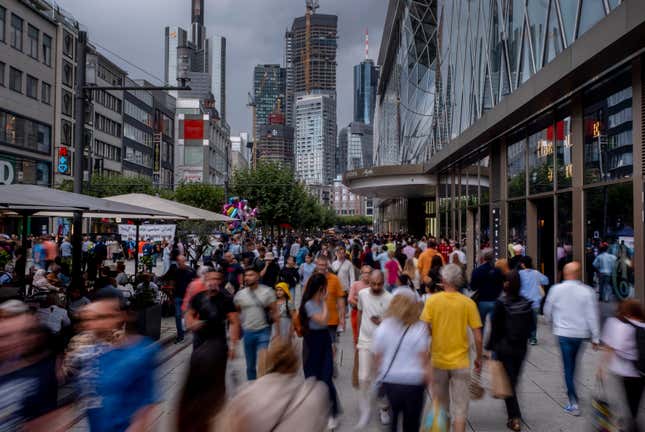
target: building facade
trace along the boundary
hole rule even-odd
[[[286,72],[284,68],[276,64],[255,65],[253,77],[253,93],[255,104],[255,136],[260,137],[260,128],[269,124],[269,116],[275,110],[278,103],[283,107],[286,91]]]
[[[152,180],[155,141],[154,100],[151,92],[142,90],[127,90],[124,95],[123,110],[123,147],[122,151],[124,155],[122,172],[125,176],[138,177],[148,177]],[[137,85],[132,79],[126,78],[125,82],[128,87]]]
[[[174,189],[174,156],[175,134],[176,99],[167,92],[153,89],[152,94],[153,98],[154,120],[153,153],[153,184],[163,188],[170,189]],[[142,84],[149,85],[151,84],[143,80]]]
[[[369,216],[367,205],[367,199],[350,191],[350,190],[347,186],[343,184],[342,177],[338,176],[334,180],[330,204],[338,216]]]
[[[438,1],[422,6],[390,1],[379,61],[381,68],[375,120],[375,158],[378,166],[370,173],[355,170],[344,178],[352,190],[367,192],[380,200],[376,216],[380,230],[404,229],[416,233],[431,233],[465,241],[471,268],[481,247],[492,246],[498,257],[505,257],[510,243],[521,243],[539,268],[555,283],[563,260],[572,258],[583,263],[585,282],[599,284],[592,261],[605,245],[617,260],[610,279],[614,297],[645,296],[644,269],[632,263],[643,262],[645,243],[643,227],[643,61],[645,9],[640,1],[577,1],[551,0],[543,2],[500,2]],[[423,21],[431,31],[412,31],[411,21]],[[403,179],[416,188],[403,186]]]
[[[297,97],[295,110],[296,114],[295,149],[295,169],[296,177],[308,185],[322,185],[331,186],[335,175],[336,118],[336,100],[334,94],[319,93],[321,94],[300,95]]]
[[[373,60],[367,59],[359,64],[354,66],[353,72],[354,76],[354,114],[353,121],[363,123],[369,125],[373,124],[373,118],[375,106],[378,77],[378,69],[374,64]]]
[[[256,149],[258,160],[275,162],[292,169],[294,165],[294,129],[285,125],[285,117],[283,113],[274,111],[269,115],[268,124],[261,126],[256,137],[257,143]]]
[[[343,175],[346,171],[372,167],[373,161],[373,140],[372,127],[360,122],[353,122],[339,132],[339,144],[337,148],[342,148],[343,156],[343,162],[339,164],[339,168],[338,175]]]
[[[243,170],[249,168],[249,161],[246,156],[248,153],[246,148],[247,144],[247,140],[245,136],[240,135],[238,136],[231,136],[231,174],[238,170]]]

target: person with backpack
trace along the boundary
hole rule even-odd
[[[630,419],[627,431],[638,431],[637,419],[640,402],[645,385],[645,314],[639,300],[629,299],[621,302],[618,306],[615,317],[607,319],[604,325],[601,341],[606,352],[599,368],[599,376],[603,379],[608,371],[622,383],[629,410]]]
[[[504,282],[504,278],[500,270],[495,267],[494,262],[494,252],[492,248],[487,248],[481,251],[481,265],[474,269],[471,276],[470,288],[474,292],[473,297],[477,303],[481,321],[485,326],[487,316],[493,312],[497,300],[502,292]]]
[[[520,295],[521,280],[518,272],[514,270],[505,275],[504,288],[504,295],[495,302],[491,318],[491,334],[486,349],[494,352],[496,357],[503,365],[509,380],[513,394],[505,399],[508,420],[507,427],[514,431],[521,431],[521,413],[516,393],[516,388],[521,370],[527,353],[527,343],[535,325],[531,301]]]
[[[595,351],[597,350],[600,336],[597,298],[593,289],[580,280],[581,272],[581,263],[573,261],[564,266],[563,271],[564,281],[551,287],[544,305],[544,315],[547,320],[552,322],[553,334],[558,337],[564,368],[564,375],[569,403],[564,409],[569,415],[580,416],[577,393],[574,382],[577,358],[583,342],[590,338]]]

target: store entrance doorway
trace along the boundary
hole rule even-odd
[[[555,282],[555,248],[554,231],[555,227],[554,214],[554,199],[550,197],[532,200],[530,201],[535,210],[536,224],[537,231],[536,242],[537,247],[536,252],[536,256],[533,257],[534,267],[548,277],[551,284]]]

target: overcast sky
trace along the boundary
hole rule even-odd
[[[304,15],[306,0],[205,0],[207,33],[218,34],[227,37],[227,116],[234,135],[242,131],[251,131],[251,111],[246,106],[247,94],[252,88],[252,71],[256,64],[283,62],[284,33],[295,17]],[[163,30],[166,25],[178,25],[190,30],[190,0],[55,0],[66,10],[87,27],[90,40],[120,55],[158,78],[163,79]],[[338,93],[338,129],[352,121],[353,101],[353,84],[352,67],[364,59],[364,31],[369,28],[370,46],[370,58],[377,58],[387,6],[387,0],[320,0],[319,13],[337,14],[339,18],[337,89]],[[127,70],[132,78],[145,78],[156,83],[154,79],[133,67],[110,57]]]

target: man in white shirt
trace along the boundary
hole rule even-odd
[[[67,310],[62,308],[57,305],[58,301],[58,294],[54,293],[50,293],[47,297],[47,301],[46,306],[38,309],[37,316],[41,324],[49,328],[54,334],[58,335],[64,327],[70,326],[71,322]]]
[[[370,350],[374,333],[384,317],[392,297],[390,293],[384,290],[384,274],[376,269],[370,276],[370,288],[359,291],[357,305],[359,334],[357,348],[359,358],[358,371],[359,389],[360,393],[359,400],[359,406],[361,414],[357,429],[363,429],[368,423],[370,418],[371,398],[373,375],[373,355]],[[381,424],[388,424],[390,420],[387,403],[381,400],[379,403]]]
[[[579,417],[578,397],[574,385],[577,356],[583,341],[591,339],[594,350],[597,349],[600,335],[597,298],[593,289],[580,281],[581,267],[579,262],[570,262],[563,269],[563,282],[550,288],[544,307],[544,316],[552,323],[554,335],[558,337],[564,366],[564,374],[569,403],[564,409],[567,413]]]
[[[345,293],[348,293],[351,286],[356,279],[355,269],[351,262],[346,257],[346,251],[343,246],[339,246],[336,251],[337,260],[332,263],[332,270],[337,276]]]

